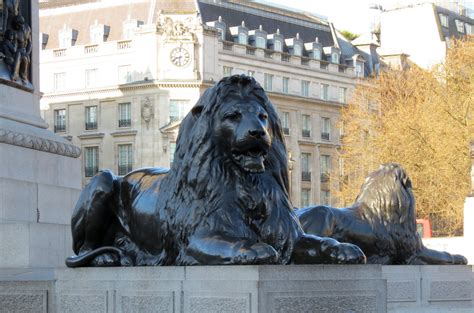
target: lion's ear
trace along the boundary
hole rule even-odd
[[[203,106],[201,105],[198,105],[194,106],[191,110],[191,111],[194,117],[199,117],[203,109]]]

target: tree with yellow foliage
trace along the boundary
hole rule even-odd
[[[340,198],[346,205],[353,202],[366,175],[383,163],[392,162],[400,163],[408,173],[413,183],[418,218],[430,218],[434,235],[456,235],[461,233],[463,218],[463,203],[470,190],[470,175],[471,163],[469,153],[469,141],[474,138],[474,126],[472,115],[474,104],[474,37],[461,41],[455,41],[448,52],[445,64],[428,71],[413,66],[406,70],[387,70],[380,75],[357,87],[349,104],[343,109],[341,120],[344,130],[340,157],[345,165],[339,184],[341,191]]]

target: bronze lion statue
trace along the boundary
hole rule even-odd
[[[455,255],[430,249],[424,246],[419,235],[416,230],[416,222],[415,201],[410,180],[403,168],[399,164],[389,163],[382,166],[367,177],[355,202],[351,207],[340,209],[323,206],[314,206],[297,210],[297,214],[305,232],[320,236],[328,236],[340,241],[353,243],[360,247],[366,255],[368,263],[377,264],[467,264],[466,258],[460,255]]]
[[[365,255],[357,246],[332,239],[305,234],[293,209],[288,192],[287,153],[278,116],[274,107],[259,84],[251,77],[237,75],[225,78],[207,90],[181,123],[173,165],[170,170],[156,168],[138,169],[120,178],[105,170],[95,176],[82,192],[72,215],[73,250],[77,255],[66,259],[66,266],[164,265],[249,264],[328,263],[365,263]]]

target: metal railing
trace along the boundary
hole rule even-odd
[[[307,171],[302,171],[301,174],[302,174],[301,176],[301,180],[304,181],[310,182],[311,180],[311,172]]]
[[[330,174],[328,173],[321,173],[320,177],[320,181],[323,182],[321,183],[328,182],[330,178]]]
[[[61,125],[61,124],[59,125],[54,125],[54,132],[65,132],[66,130],[66,125]]]
[[[322,140],[326,140],[329,141],[330,139],[330,134],[327,132],[322,132],[321,134],[321,138]]]
[[[283,127],[282,130],[283,128],[283,132],[285,135],[289,135],[290,133],[290,129],[287,127]]]
[[[302,137],[308,138],[311,137],[311,131],[309,130],[304,130],[303,128],[302,133]]]
[[[119,122],[119,127],[130,127],[131,125],[131,119],[119,119],[118,124]]]
[[[86,166],[85,169],[85,177],[92,177],[96,174],[98,173],[98,167],[96,166],[90,167]]]
[[[93,130],[97,129],[97,122],[86,122],[85,125],[85,129],[88,130]]]
[[[128,164],[124,165],[119,165],[118,168],[118,175],[125,175],[130,172],[132,171],[132,164]]]

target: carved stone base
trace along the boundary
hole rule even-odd
[[[473,297],[473,278],[471,266],[431,266],[321,265],[291,266],[224,266],[101,268],[57,269],[0,270],[0,308],[8,308],[8,312],[192,312],[251,312],[255,313],[280,312],[362,312],[402,312],[419,313],[434,312],[463,313],[474,312]],[[23,308],[38,308],[30,311]]]

